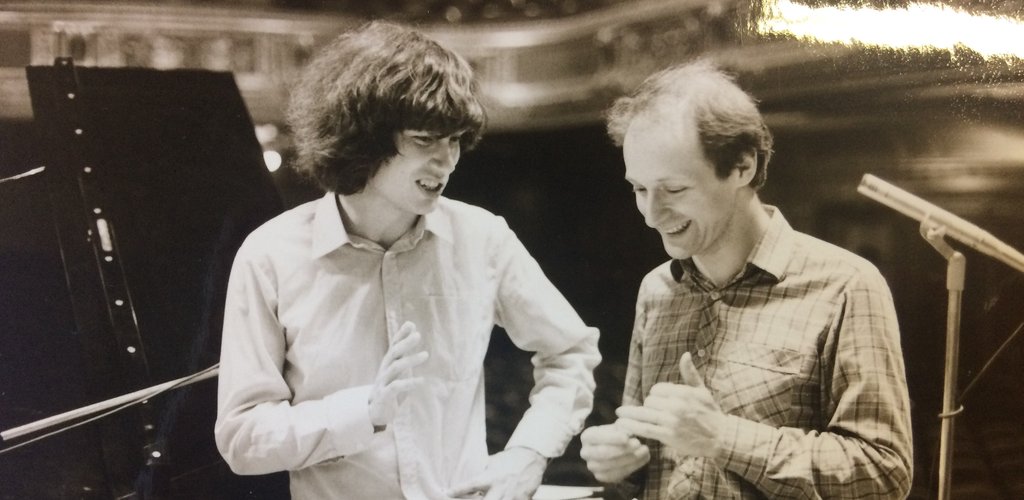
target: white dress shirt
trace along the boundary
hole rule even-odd
[[[232,469],[239,474],[261,474],[288,469],[293,499],[446,498],[445,490],[482,471],[487,459],[483,363],[494,324],[503,327],[517,346],[533,353],[535,384],[530,394],[530,406],[506,446],[524,446],[546,457],[559,457],[592,408],[594,383],[592,372],[599,361],[596,329],[588,327],[548,279],[502,218],[474,206],[443,198],[436,210],[420,218],[416,226],[388,249],[345,232],[333,192],[287,211],[255,230],[238,250],[231,273],[225,310],[215,434],[218,448]],[[384,431],[375,433],[368,416],[368,397],[390,340],[405,320],[416,324],[430,358],[413,372],[426,380],[423,386],[404,395],[394,420]]]

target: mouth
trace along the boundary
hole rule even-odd
[[[687,221],[689,222],[672,227],[662,230],[662,234],[663,233],[669,236],[676,236],[681,234],[685,232],[689,228],[693,221]]]
[[[423,190],[431,194],[436,194],[440,193],[443,188],[445,184],[439,181],[426,179],[420,179],[415,181],[418,187]]]

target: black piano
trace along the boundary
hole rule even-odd
[[[19,175],[0,175],[0,369],[0,430],[7,430],[194,374],[218,363],[224,290],[235,251],[250,231],[282,210],[281,198],[265,165],[251,120],[231,74],[205,71],[77,67],[70,59],[58,59],[53,66],[27,67],[36,134],[33,155],[39,162]],[[217,379],[209,379],[174,387],[146,399],[12,438],[0,444],[0,499],[179,498],[287,498],[287,479],[283,474],[245,478],[233,475],[218,455],[213,439]]]

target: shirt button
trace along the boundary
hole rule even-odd
[[[713,301],[714,300],[716,301],[721,299],[721,294],[717,291],[713,291],[709,294]]]
[[[697,353],[698,357],[704,357],[706,354],[706,350],[702,348],[700,349],[698,349]]]

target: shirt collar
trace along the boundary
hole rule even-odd
[[[311,254],[313,258],[319,258],[347,244],[352,244],[353,240],[347,232],[342,221],[336,194],[332,192],[328,192],[316,202],[314,216]],[[421,217],[409,233],[401,238],[399,242],[407,241],[408,249],[416,245],[421,239],[425,231],[436,235],[448,241],[452,241],[452,228],[450,219],[439,208]],[[404,245],[395,250],[405,249]]]
[[[332,192],[328,192],[316,202],[312,229],[312,258],[319,258],[344,245],[344,244],[352,242],[344,227],[338,207],[337,196]]]
[[[770,215],[768,227],[764,234],[752,251],[747,263],[759,268],[774,277],[777,281],[781,281],[785,278],[786,270],[793,253],[795,232],[790,226],[780,211],[775,206],[763,205]]]
[[[776,281],[782,281],[785,277],[787,267],[794,248],[794,232],[779,210],[775,206],[763,205],[770,217],[767,229],[753,249],[747,259],[747,268],[743,272],[744,276],[748,273],[751,265],[772,276]],[[681,282],[686,275],[695,276],[700,275],[691,257],[683,260],[673,260],[670,265],[670,271],[676,282]]]
[[[451,218],[448,216],[449,212],[443,208],[445,199],[442,199],[440,206],[434,210],[421,217],[421,224],[424,230],[433,234],[449,242],[453,240],[452,234],[453,234]]]

